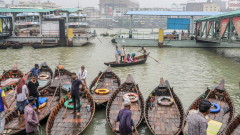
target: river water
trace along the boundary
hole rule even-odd
[[[123,82],[125,80],[128,73],[132,74],[146,100],[148,95],[159,83],[160,77],[169,80],[171,87],[173,87],[175,92],[180,98],[185,109],[186,110],[191,103],[202,93],[206,90],[206,87],[214,85],[222,79],[225,79],[226,84],[225,86],[235,103],[236,113],[240,112],[239,100],[240,94],[240,65],[239,61],[240,55],[240,49],[215,49],[193,48],[166,48],[148,47],[147,49],[151,54],[149,55],[161,62],[159,63],[149,58],[145,64],[127,67],[113,68],[113,71],[117,73]],[[115,46],[111,42],[111,38],[98,37],[85,47],[75,47],[71,48],[63,47],[47,49],[39,49],[35,50],[30,47],[25,47],[22,49],[16,50],[10,49],[4,50],[0,50],[0,70],[2,71],[11,68],[14,64],[18,64],[19,69],[26,73],[32,68],[35,63],[47,62],[47,63],[53,70],[59,63],[61,64],[71,71],[78,72],[81,65],[85,65],[88,72],[87,84],[89,84],[99,72],[105,70],[107,67],[102,63],[115,60],[114,53]],[[105,109],[101,109],[96,111],[94,118],[92,122],[84,134],[95,135],[100,135],[113,134],[105,119]],[[139,128],[139,133],[147,135],[151,134],[144,123]],[[126,52],[136,52],[141,48],[128,47]],[[107,29],[96,29],[99,34],[108,31]],[[110,30],[110,34],[116,32],[118,29]]]

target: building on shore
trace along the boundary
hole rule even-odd
[[[174,11],[186,11],[186,8],[187,4],[185,3],[178,4],[174,3],[171,5],[171,9],[169,10]]]
[[[228,2],[228,6],[229,10],[233,10],[231,11],[236,10],[240,9],[240,1],[238,0],[229,0]]]
[[[205,2],[207,3],[203,3],[203,11],[206,12],[220,12],[221,8],[219,4],[210,2]]]
[[[203,2],[198,3],[194,2],[195,3],[187,3],[186,7],[186,11],[203,11]]]

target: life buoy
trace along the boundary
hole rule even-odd
[[[64,102],[64,106],[68,108],[69,109],[73,109],[74,107],[75,106],[71,105],[68,104],[74,101],[71,99],[69,100],[68,100]],[[80,106],[82,106],[82,102],[80,100]],[[78,105],[77,103],[77,107],[80,107]]]
[[[217,109],[210,109],[211,114],[212,113],[215,113],[220,112],[221,108],[218,104],[214,103],[211,103],[213,104],[211,105]]]
[[[138,95],[135,93],[127,93],[123,95],[123,99],[125,100],[128,96],[129,98],[132,104],[133,103],[138,101]]]
[[[109,93],[111,91],[108,89],[96,89],[95,92],[96,94],[100,94],[104,95]]]
[[[46,80],[49,79],[49,75],[45,74],[41,74],[37,77],[40,79]]]
[[[166,106],[171,106],[174,102],[173,98],[166,96],[162,96],[158,98],[157,102],[159,105]],[[169,101],[167,103],[166,101],[164,102],[161,101],[165,99]]]
[[[47,102],[45,102],[39,106],[39,110],[40,109],[44,108],[47,104]],[[35,110],[37,110],[36,106],[34,109]]]

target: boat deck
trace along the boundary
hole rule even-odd
[[[96,89],[106,89],[110,90],[108,94],[103,95],[97,94],[95,92],[92,94],[94,101],[98,104],[104,103],[108,101],[111,97],[112,95],[118,87],[118,80],[116,79],[108,78],[104,78],[104,80],[100,81],[102,80],[99,80],[99,84]]]
[[[164,106],[158,105],[157,100],[159,97],[160,96],[155,96],[155,100],[153,103],[154,105],[151,110],[150,108],[148,111],[148,118],[149,124],[155,133],[157,135],[167,135],[167,134],[171,135],[176,134],[176,133],[179,129],[181,124],[181,115],[178,108],[176,104],[172,104],[171,106]]]
[[[69,113],[73,111],[73,109],[67,109],[63,106],[64,101],[62,99],[60,108],[55,117],[54,123],[51,130],[51,134],[54,135],[64,135],[69,134],[74,135],[78,134],[84,130],[89,122],[91,121],[92,116],[92,112],[90,111],[88,112],[86,108],[87,104],[91,106],[91,102],[86,98],[80,98],[80,101],[83,103],[80,110],[80,116],[77,116]],[[65,111],[66,110],[66,111],[65,115],[63,115]],[[71,105],[70,103],[69,105]]]

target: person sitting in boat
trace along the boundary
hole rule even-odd
[[[131,102],[129,98],[125,98],[124,101],[124,108],[119,111],[117,118],[114,122],[114,125],[112,130],[115,132],[116,130],[116,123],[120,121],[119,128],[120,135],[132,135],[133,132],[132,127],[134,127],[135,133],[135,134],[139,134],[138,133],[136,129],[136,125],[135,127],[132,117],[132,113],[130,109],[131,107]]]
[[[137,52],[141,52],[144,56],[145,59],[147,55],[147,51],[145,47],[141,47],[141,50]]]
[[[84,85],[86,85],[86,84],[87,70],[85,70],[85,66],[83,65],[82,65],[78,75],[78,79],[81,80]]]
[[[40,72],[39,67],[38,63],[37,65],[36,63],[35,65],[30,71],[30,72],[33,78],[34,75],[36,78],[37,78]]]
[[[126,62],[127,60],[127,63],[130,63],[134,61],[132,59],[129,53],[127,56]]]
[[[136,60],[135,59],[136,54],[133,52],[131,52],[130,55],[132,58],[132,60]]]
[[[15,96],[17,103],[16,102],[17,108],[17,109],[19,120],[19,122],[21,118],[21,121],[24,121],[24,108],[25,108],[27,104],[27,100],[26,102],[28,95],[28,89],[26,85],[26,81],[22,78],[18,81],[18,83],[15,89],[16,89],[15,92]]]
[[[211,103],[207,100],[206,99],[202,100],[199,104],[199,112],[195,113],[192,114],[187,117],[187,126],[188,124],[187,131],[187,135],[207,135],[207,131],[208,123],[207,119],[204,117],[210,113]]]

